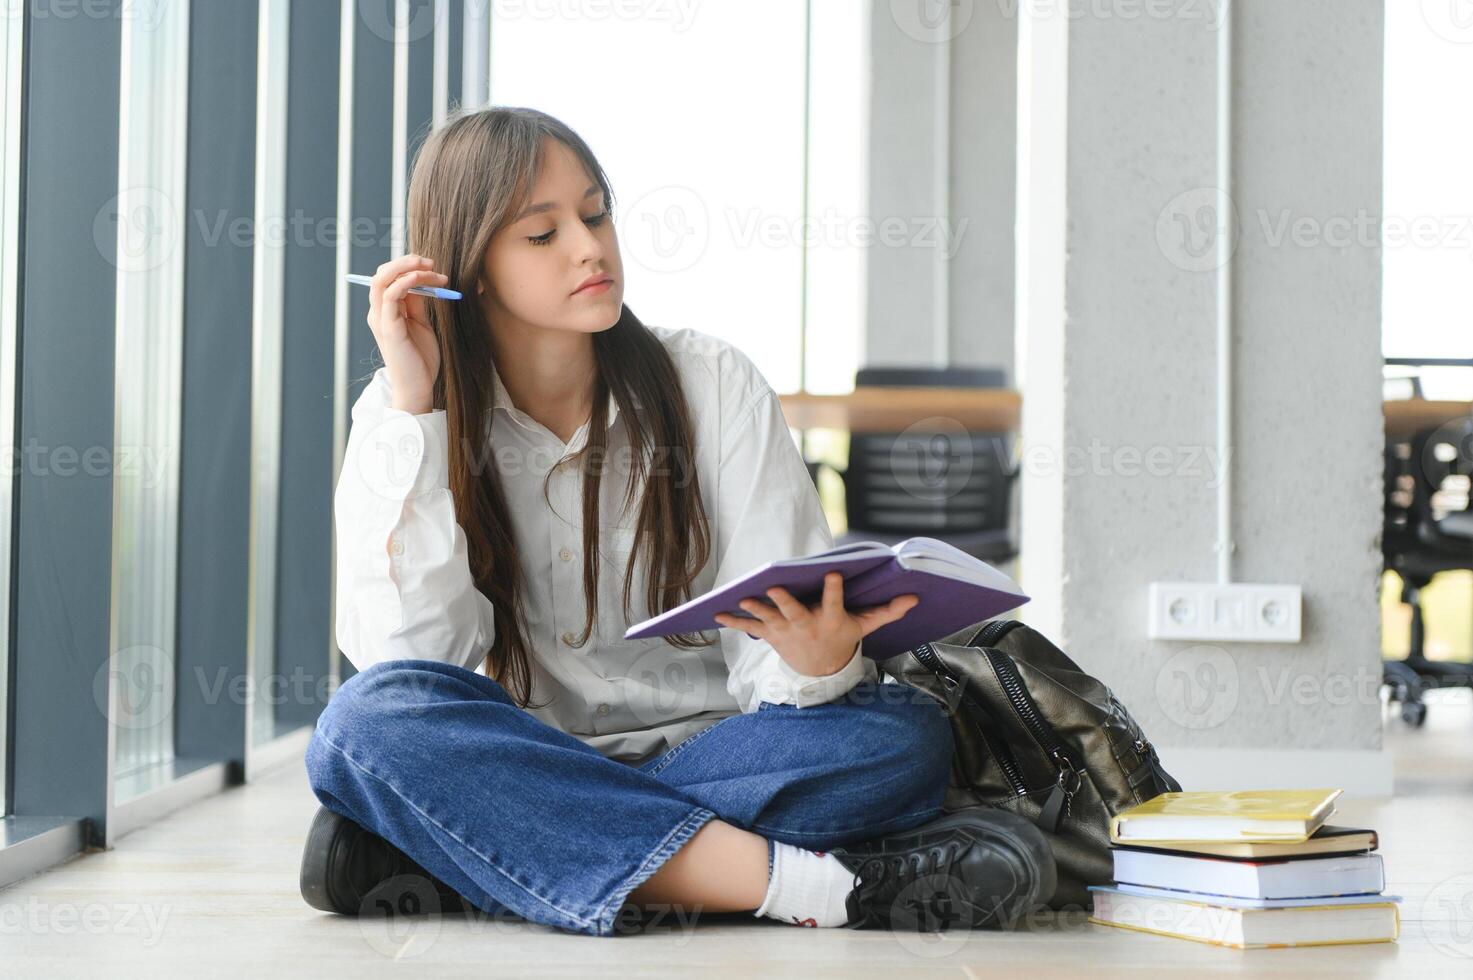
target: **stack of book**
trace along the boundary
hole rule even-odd
[[[1326,825],[1341,790],[1166,793],[1116,816],[1111,825],[1115,885],[1092,887],[1094,909],[1090,922],[1237,948],[1323,945],[1395,941],[1399,932],[1398,897],[1383,895],[1384,874],[1375,831]]]

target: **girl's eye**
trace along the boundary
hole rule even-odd
[[[584,219],[585,223],[592,227],[599,227],[608,218],[608,211],[606,209]],[[539,236],[532,236],[527,239],[534,246],[548,245],[554,233],[555,229]]]

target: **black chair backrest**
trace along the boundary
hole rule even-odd
[[[1469,551],[1465,540],[1448,538],[1439,530],[1439,515],[1473,509],[1469,488],[1473,486],[1473,418],[1461,418],[1418,431],[1407,440],[1388,440],[1384,451],[1382,552],[1389,568],[1401,568],[1408,558],[1421,558],[1442,553],[1461,555]],[[1459,563],[1448,567],[1465,567]]]
[[[1006,373],[1002,368],[982,367],[947,367],[943,368],[911,367],[864,367],[856,372],[855,387],[923,387],[998,388],[1006,386]]]
[[[968,433],[964,431],[909,432],[905,433],[852,433],[846,478],[848,526],[898,534],[923,534],[936,537],[1008,527],[1010,439],[1006,433]]]
[[[970,432],[954,420],[938,419],[934,426],[913,426],[902,433],[853,431],[851,435],[848,469],[845,476],[847,518],[850,529],[905,535],[920,534],[941,538],[1008,529],[1011,483],[1011,433],[1001,432]],[[870,368],[858,371],[855,386],[998,387],[1006,383],[1005,371],[994,368]]]

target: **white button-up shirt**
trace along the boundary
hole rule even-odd
[[[615,759],[636,763],[733,713],[756,710],[761,701],[806,706],[833,700],[878,672],[859,647],[844,668],[824,677],[794,671],[766,641],[723,627],[716,645],[696,650],[679,649],[662,638],[624,640],[627,627],[654,614],[643,598],[651,544],[642,543],[627,617],[621,605],[642,487],[626,510],[624,496],[631,461],[630,444],[612,397],[600,498],[598,603],[588,643],[575,648],[587,612],[582,580],[582,477],[577,464],[556,465],[585,445],[591,418],[566,442],[515,406],[493,368],[494,404],[486,452],[470,466],[495,465],[500,473],[523,571],[526,630],[533,647],[531,713]],[[381,366],[352,407],[352,426],[336,492],[336,639],[345,656],[359,669],[390,659],[431,659],[478,670],[497,629],[492,604],[474,585],[448,482],[447,425],[444,410],[415,415],[391,408],[387,371]],[[688,329],[648,327],[672,355],[689,406],[695,438],[694,458],[712,541],[711,557],[690,586],[692,599],[773,559],[811,554],[834,546],[831,531],[776,394],[747,356],[720,339]],[[652,465],[680,469],[681,461],[655,458]]]

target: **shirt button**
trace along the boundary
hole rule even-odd
[[[564,548],[559,551],[559,556],[562,560],[567,561],[571,560],[572,556],[570,549]]]
[[[607,716],[610,712],[610,706],[606,703],[600,703],[596,709],[596,714],[599,716]]]
[[[403,542],[392,536],[390,538],[390,553],[396,556],[402,555],[404,551],[404,547]]]
[[[574,646],[574,636],[571,632],[565,631],[561,636],[562,641],[569,646]]]

